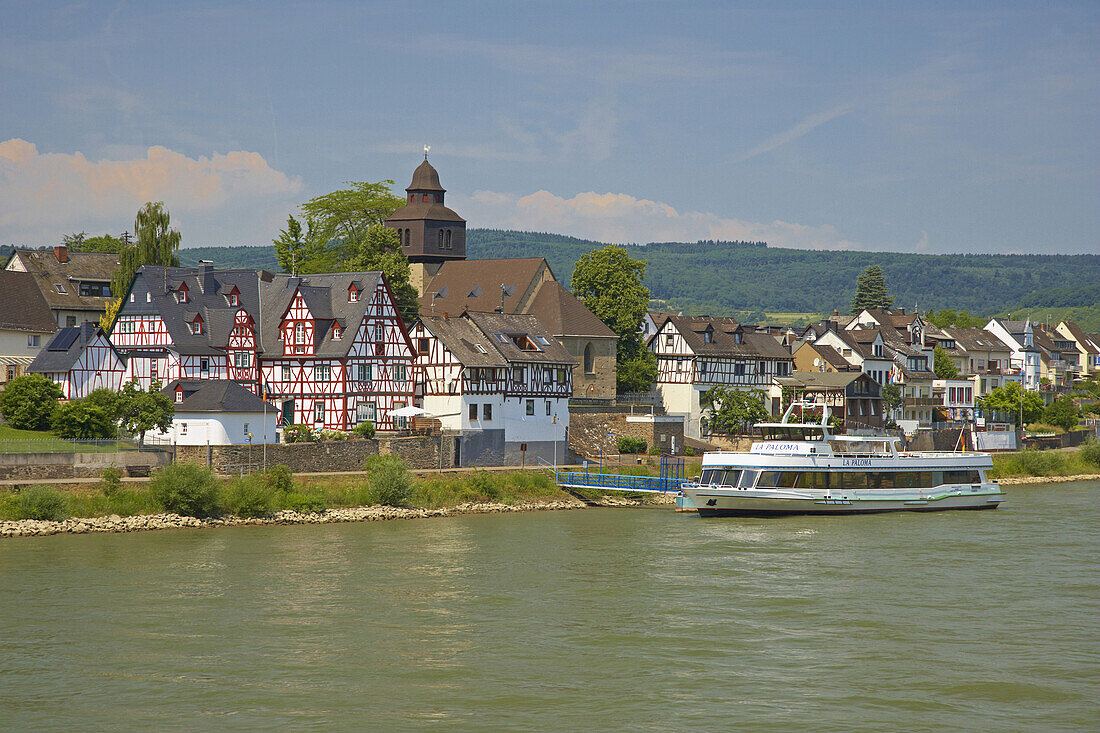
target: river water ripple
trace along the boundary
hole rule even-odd
[[[1100,715],[1100,582],[1097,552],[1099,483],[1010,488],[1007,502],[997,511],[831,517],[703,520],[666,509],[602,509],[355,524],[240,528],[12,539],[0,542],[0,713],[4,729],[154,729],[558,730],[1095,731]]]

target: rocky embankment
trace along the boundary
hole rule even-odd
[[[999,484],[1004,485],[1019,485],[1074,482],[1100,480],[1100,474],[1081,474],[1077,475],[1034,477],[1029,476],[1023,477],[1009,477],[997,479]]]
[[[378,506],[343,508],[314,513],[301,513],[290,510],[283,510],[261,518],[246,518],[227,516],[202,519],[166,513],[125,517],[115,515],[93,518],[73,518],[60,521],[27,520],[11,521],[0,521],[0,537],[41,536],[67,533],[74,534],[104,532],[128,532],[186,528],[203,528],[251,525],[313,524],[423,518],[478,514],[572,509],[585,508],[585,503],[575,499],[543,502],[528,502],[516,504],[468,503],[440,509],[426,509]]]

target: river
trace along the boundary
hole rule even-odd
[[[1007,501],[998,511],[757,519],[703,519],[666,509],[598,509],[371,523],[238,528],[10,539],[0,542],[0,718],[4,729],[229,729],[484,730],[1023,731],[1095,730],[1100,717],[1100,584],[1097,557],[1099,483],[1009,488]]]

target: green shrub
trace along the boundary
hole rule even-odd
[[[1033,476],[1051,476],[1064,474],[1066,466],[1066,457],[1061,453],[1050,451],[1042,451],[1029,448],[1019,452],[1017,456],[1018,465],[1025,474]]]
[[[180,463],[172,463],[156,472],[150,482],[149,487],[154,499],[168,512],[201,518],[216,515],[219,509],[219,486],[210,469],[196,464]]]
[[[41,374],[24,374],[9,381],[0,395],[0,409],[9,425],[14,428],[28,430],[48,430],[51,418],[63,393],[60,387],[50,379]]]
[[[293,489],[293,473],[289,467],[283,464],[279,464],[270,468],[263,474],[263,478],[266,483],[274,492],[278,492],[284,494],[290,493]]]
[[[369,475],[370,495],[374,503],[392,506],[401,506],[408,503],[412,495],[412,479],[405,464],[399,457],[392,455],[381,456],[375,455],[368,458],[364,466]]]
[[[660,446],[656,444],[652,445],[648,452],[650,455],[657,456],[661,455],[663,452]]]
[[[618,437],[618,452],[621,454],[632,454],[641,453],[646,452],[647,444],[644,439],[626,436]]]
[[[323,441],[327,440],[340,441],[349,439],[347,433],[336,430],[321,430],[317,435],[318,440]]]
[[[466,482],[466,486],[468,490],[490,500],[497,500],[500,496],[500,488],[494,476],[488,471],[480,470],[475,471],[468,475]]]
[[[121,470],[115,467],[109,467],[103,471],[101,475],[100,488],[105,497],[109,498],[116,494],[121,487],[121,478],[122,474]]]
[[[51,417],[51,428],[59,437],[67,439],[105,439],[114,437],[116,432],[111,416],[103,409],[81,399],[65,403],[61,403],[55,409]]]
[[[324,512],[327,507],[325,500],[320,494],[314,493],[302,493],[292,492],[285,497],[284,504],[286,508],[301,513],[317,513]]]
[[[225,493],[225,506],[231,513],[241,517],[262,517],[271,513],[274,502],[274,492],[263,476],[256,475],[244,477],[238,477],[231,482]]]
[[[691,446],[684,446],[684,456],[696,456],[696,450]]]
[[[376,431],[374,423],[369,421],[365,421],[357,425],[352,429],[352,433],[357,437],[369,439],[375,437]]]
[[[21,491],[17,496],[16,507],[18,518],[23,519],[59,521],[67,517],[65,498],[57,491],[49,488],[37,486],[29,486]]]
[[[309,426],[302,424],[294,424],[285,427],[283,431],[283,438],[285,443],[315,442],[316,438],[312,430]]]
[[[1094,439],[1090,439],[1082,444],[1080,450],[1080,456],[1086,463],[1092,466],[1100,468],[1100,442]]]

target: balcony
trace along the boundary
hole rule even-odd
[[[942,397],[904,397],[904,407],[943,407],[943,401]]]

